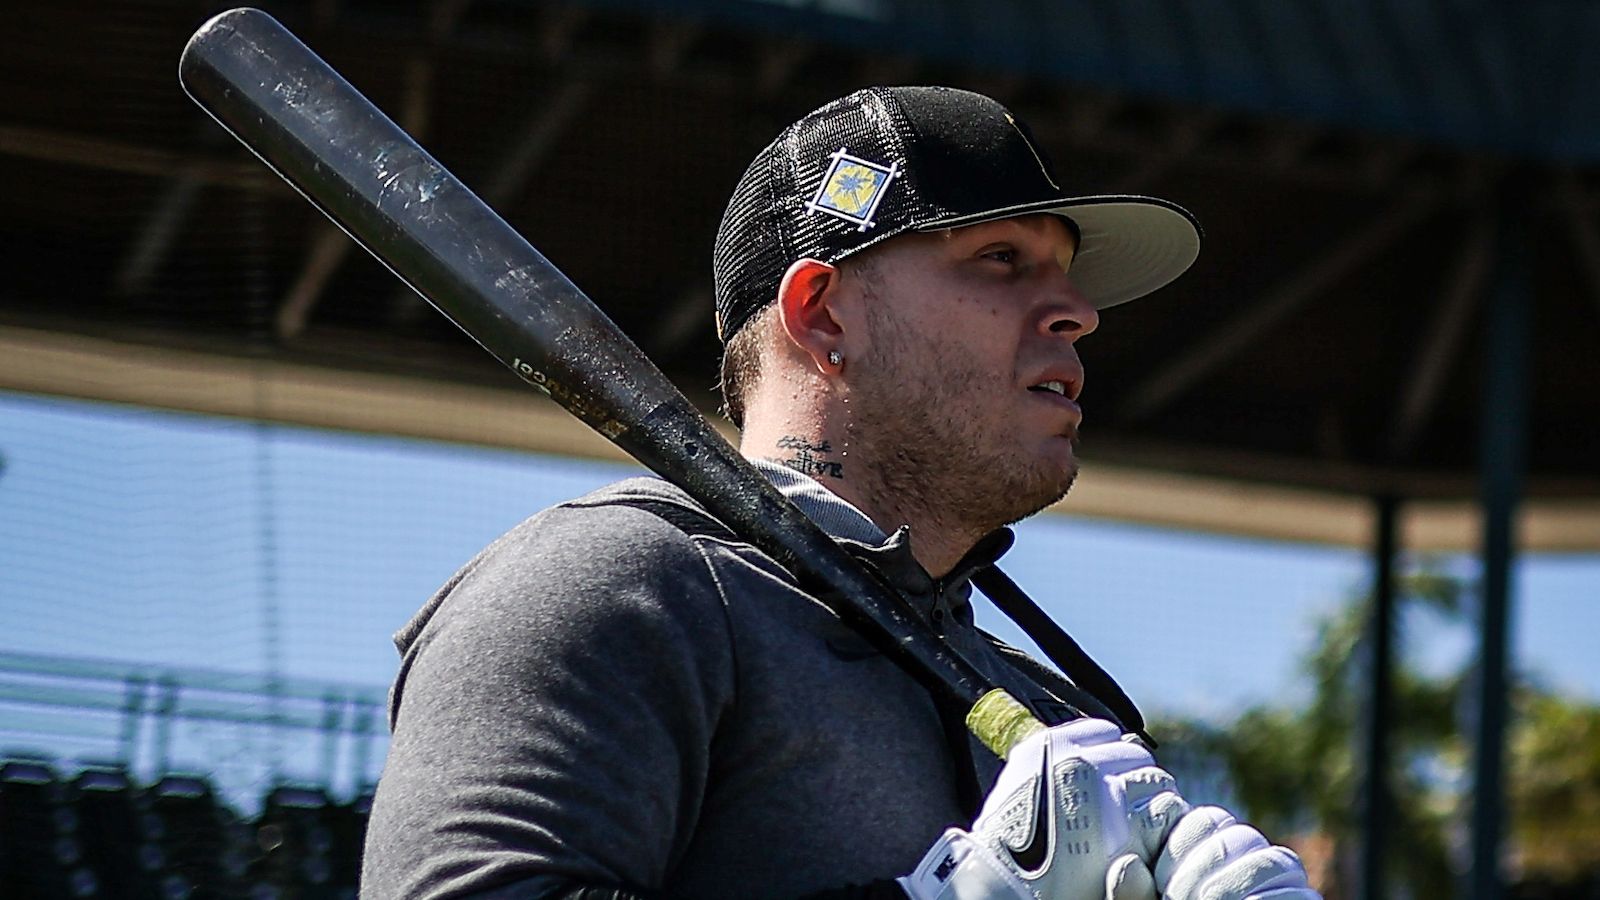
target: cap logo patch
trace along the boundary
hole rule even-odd
[[[865,231],[876,224],[872,217],[892,181],[898,174],[898,162],[886,166],[851,155],[843,148],[830,155],[831,162],[813,199],[807,206],[811,211],[826,213],[857,225],[859,231]]]

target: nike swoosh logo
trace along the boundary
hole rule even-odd
[[[1029,842],[1021,848],[1007,847],[1007,851],[1018,868],[1025,873],[1034,873],[1043,868],[1050,843],[1050,826],[1052,817],[1049,806],[1049,785],[1052,767],[1047,746],[1042,756],[1042,770],[1039,776],[1034,821]]]

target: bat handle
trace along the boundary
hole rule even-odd
[[[1002,688],[997,687],[986,692],[973,704],[965,719],[968,730],[1000,758],[1005,759],[1016,745],[1028,737],[1046,729],[1046,725],[1032,715],[1027,708]]]

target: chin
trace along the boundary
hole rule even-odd
[[[1026,475],[1019,469],[1017,478],[1005,495],[1014,501],[1004,524],[1014,524],[1043,510],[1066,497],[1075,481],[1078,471],[1077,460],[1073,459],[1065,466],[1041,466]]]
[[[1062,493],[1074,482],[1079,470],[1079,460],[1076,454],[1077,442],[1075,437],[1058,437],[1050,438],[1041,453],[1042,461],[1039,468],[1049,470],[1049,474],[1040,476],[1053,479],[1063,484]]]

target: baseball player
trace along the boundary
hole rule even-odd
[[[1014,900],[1316,898],[1296,857],[1216,807],[1191,808],[1150,755],[1136,708],[1062,633],[1037,634],[1068,678],[974,628],[972,583],[1010,611],[1030,603],[994,566],[1012,540],[1005,526],[1060,500],[1074,480],[1083,372],[1075,344],[1098,328],[1100,310],[1154,291],[1182,273],[1198,255],[1199,229],[1186,210],[1153,197],[1069,196],[1023,124],[992,99],[956,89],[907,87],[861,90],[806,115],[760,152],[736,187],[715,241],[716,309],[727,411],[742,430],[741,450],[799,507],[897,590],[949,644],[1051,727],[1021,743],[1004,762],[968,736],[960,716],[838,620],[806,585],[660,479],[634,478],[537,514],[488,547],[452,578],[396,637],[403,661],[391,695],[392,745],[370,819],[361,894],[370,898],[881,898]]]

